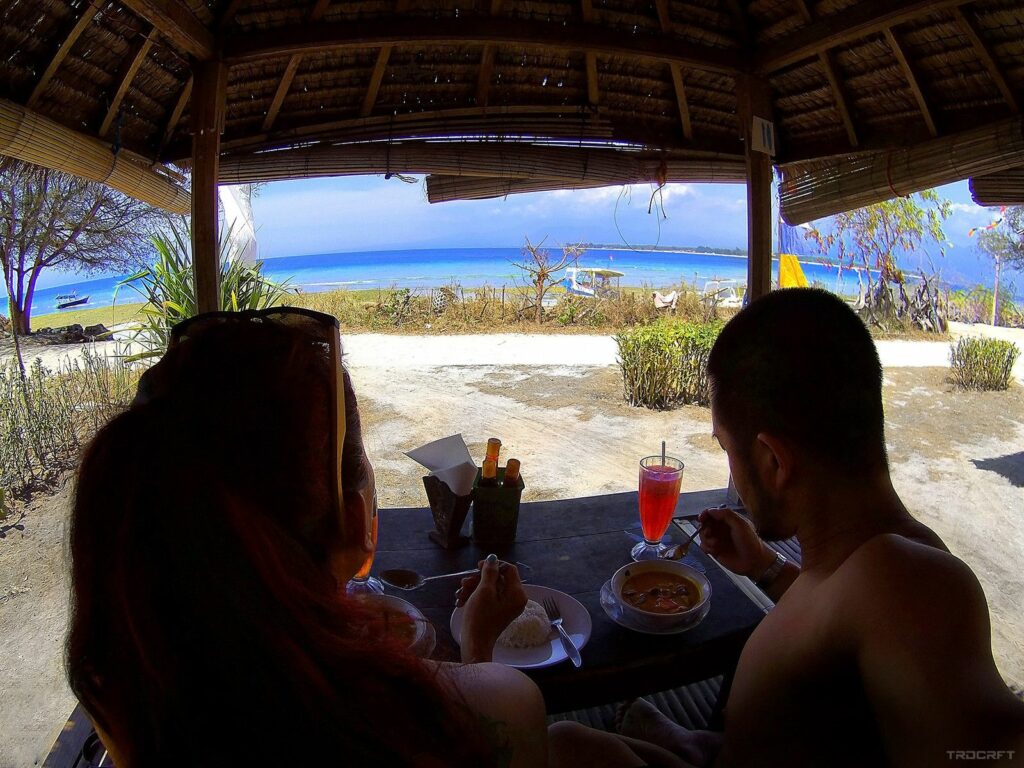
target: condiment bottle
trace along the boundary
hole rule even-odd
[[[479,482],[479,486],[493,486],[497,485],[497,460],[485,459],[481,471],[481,478]]]
[[[503,482],[503,485],[508,486],[516,486],[518,483],[520,475],[520,460],[513,458],[509,458],[506,465],[506,469]]]
[[[493,438],[488,439],[487,444],[485,459],[497,462],[501,446],[501,440],[497,438]]]

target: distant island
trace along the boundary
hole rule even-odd
[[[608,244],[604,243],[582,243],[583,247],[590,249],[615,249],[620,250],[624,249],[633,250],[694,253],[739,256],[747,256],[747,250],[743,248],[729,248],[705,246],[642,245],[625,246],[621,243]]]

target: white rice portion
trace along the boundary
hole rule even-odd
[[[497,639],[497,645],[506,648],[526,648],[539,646],[547,642],[551,631],[551,625],[542,606],[533,600],[528,600],[524,612],[508,626]]]

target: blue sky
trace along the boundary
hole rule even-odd
[[[333,252],[450,247],[518,247],[527,235],[534,243],[546,238],[549,245],[578,241],[689,246],[746,247],[746,215],[745,192],[743,185],[677,184],[668,186],[661,195],[666,219],[658,215],[656,206],[648,213],[652,190],[650,186],[524,194],[496,200],[427,204],[422,177],[414,184],[378,176],[335,178],[279,182],[265,186],[253,204],[261,258]],[[939,193],[953,202],[953,214],[944,227],[949,241],[942,274],[965,276],[973,281],[986,280],[992,269],[978,256],[966,231],[991,221],[993,213],[972,203],[966,181],[939,188]],[[57,273],[42,277],[40,287],[80,281],[80,276]]]

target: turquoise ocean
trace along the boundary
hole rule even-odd
[[[456,283],[464,288],[512,286],[521,274],[512,264],[522,258],[520,248],[455,248],[331,253],[274,258],[264,260],[264,273],[275,280],[285,281],[305,292],[345,289],[353,290],[396,287],[428,292],[430,288]],[[663,290],[687,281],[702,290],[706,280],[731,278],[741,284],[746,282],[747,257],[679,251],[647,251],[607,248],[591,248],[581,259],[580,266],[613,268],[626,274],[620,279],[623,287],[647,287]],[[116,297],[118,304],[133,303],[143,300],[128,286],[116,289],[122,277],[107,277],[38,290],[33,300],[33,315],[56,312],[57,296],[75,292],[80,297],[89,296],[87,308],[110,306]],[[844,269],[838,281],[835,266],[805,261],[802,266],[808,280],[840,293],[856,295],[858,289],[856,272]],[[777,261],[773,273],[777,275]]]

